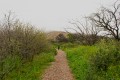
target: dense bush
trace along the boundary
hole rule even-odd
[[[84,35],[86,34],[73,33],[75,34],[70,33],[69,35],[68,33],[68,40],[69,42],[76,43],[84,45],[93,45],[98,41],[99,37],[99,36],[92,34]]]
[[[56,41],[59,42],[68,42],[68,39],[62,34],[58,34],[60,35],[56,36]]]
[[[105,40],[106,39],[102,40],[95,45],[93,46],[79,46],[72,48],[68,47],[67,49],[67,45],[65,51],[66,51],[69,64],[76,79],[77,80],[120,80],[120,48],[119,50],[120,46],[120,42],[112,40],[107,40],[109,39]]]
[[[35,55],[41,53],[45,51],[49,48],[48,43],[46,37],[46,36],[43,31],[37,30],[32,25],[20,22],[21,21],[12,18],[11,14],[10,12],[7,16],[6,14],[4,20],[1,20],[0,27],[0,80],[4,80],[4,78],[10,72],[14,69],[20,66],[20,65],[26,63],[24,62],[32,61],[34,56]]]
[[[103,77],[103,79],[108,79],[108,77],[111,77],[110,79],[114,80],[115,78],[113,75],[112,78],[110,75],[111,71],[110,73],[109,69],[114,66],[115,67],[115,66],[119,66],[120,64],[120,55],[119,42],[111,40],[106,40],[108,41],[103,40],[101,41],[96,45],[98,48],[98,49],[97,53],[92,56],[91,55],[90,64],[92,72],[94,72],[94,74],[92,75],[96,75],[100,77]],[[99,78],[94,76],[94,79],[97,80],[99,80],[97,79]],[[117,68],[115,68],[114,69],[115,72]],[[115,73],[114,73],[112,74],[117,74]]]

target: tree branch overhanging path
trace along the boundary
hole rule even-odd
[[[68,65],[68,63],[66,57],[66,53],[65,55],[64,51],[60,50],[57,50],[57,55],[55,57],[55,62],[53,62],[53,64],[46,70],[44,75],[43,76],[43,80],[75,80],[72,74]]]

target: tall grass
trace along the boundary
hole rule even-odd
[[[15,69],[11,72],[5,77],[5,80],[41,80],[42,79],[42,75],[44,71],[49,64],[50,62],[54,61],[54,54],[52,53],[44,53],[40,54],[34,57],[33,61],[32,62],[28,62],[24,64],[21,65],[21,67]]]
[[[95,53],[97,50],[97,48],[93,46],[78,46],[80,47],[68,49],[66,50],[67,56],[69,62],[70,68],[71,68],[74,75],[76,79],[77,80],[86,80],[88,75],[89,66],[89,62],[88,57],[89,59],[90,55],[95,54]]]
[[[119,42],[108,40],[106,41],[107,40],[103,40],[101,41],[97,44],[93,46],[78,46],[80,47],[70,48],[66,49],[67,57],[69,62],[70,68],[71,68],[74,75],[76,79],[77,80],[120,80],[120,55]]]

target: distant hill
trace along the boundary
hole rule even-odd
[[[62,31],[52,31],[47,33],[47,37],[50,41],[51,40],[55,41],[57,36],[60,34],[63,34],[66,38],[68,34],[69,33]]]

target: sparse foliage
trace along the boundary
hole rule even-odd
[[[98,12],[91,14],[93,15],[88,18],[92,21],[93,21],[94,24],[98,27],[104,30],[105,31],[107,31],[107,35],[111,35],[117,40],[119,40],[120,38],[120,34],[119,36],[120,30],[119,31],[120,27],[120,6],[119,1],[116,1],[113,5],[111,9],[109,8],[103,7],[102,6]]]
[[[21,22],[17,19],[13,18],[12,14],[10,11],[9,14],[5,16],[4,20],[2,20],[0,24],[1,24],[0,27],[0,80],[4,80],[5,78],[9,73],[10,72],[14,69],[23,64],[27,61],[32,61],[34,56],[35,55],[40,53],[48,49],[48,45],[45,33],[42,31],[36,30],[33,25],[29,24],[25,24]]]
[[[97,41],[98,37],[97,36],[99,32],[99,28],[98,30],[97,27],[93,24],[86,18],[85,21],[85,23],[81,23],[80,21],[75,21],[75,20],[72,22],[69,23],[73,25],[73,27],[67,29],[71,29],[75,31],[75,34],[71,33],[69,34],[73,35],[69,37],[73,37],[76,42],[76,40],[83,44],[86,44],[91,45],[95,43]]]

